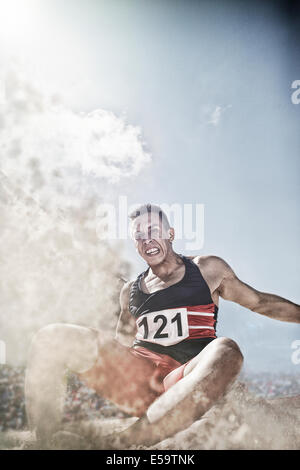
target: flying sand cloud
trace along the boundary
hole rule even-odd
[[[95,327],[101,330],[114,331],[119,305],[120,277],[128,277],[129,264],[123,259],[121,247],[112,249],[105,240],[100,240],[96,228],[96,210],[104,191],[103,186],[108,183],[112,192],[118,192],[118,182],[130,177],[135,177],[151,160],[150,155],[145,151],[140,129],[129,124],[109,111],[100,109],[89,113],[77,113],[65,106],[55,94],[48,96],[28,78],[23,78],[21,68],[7,72],[5,83],[5,95],[0,108],[0,337],[6,344],[8,364],[24,363],[33,334],[41,327],[54,322],[66,322]],[[97,185],[97,193],[89,187],[89,181],[97,179]],[[80,184],[87,187],[85,198],[78,189]]]
[[[46,96],[27,79],[14,70],[7,73],[5,78],[4,95],[5,99],[0,109],[0,163],[2,171],[15,182],[42,201],[58,198],[57,203],[62,205],[62,194],[70,198],[72,191],[82,176],[92,175],[97,178],[115,183],[124,178],[137,175],[151,159],[150,154],[145,151],[140,128],[126,123],[124,118],[116,116],[110,111],[99,109],[86,113],[77,113],[66,107],[55,95]]]

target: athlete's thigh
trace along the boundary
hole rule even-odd
[[[195,366],[203,361],[204,359],[209,360],[221,360],[224,358],[224,354],[227,354],[228,348],[232,348],[238,352],[239,348],[237,344],[231,339],[226,337],[219,337],[214,339],[210,342],[202,349],[200,353],[187,363],[184,369],[183,375],[185,376],[194,369]]]
[[[183,376],[185,376],[193,370],[197,364],[203,360],[207,356],[212,354],[216,354],[216,351],[218,347],[218,342],[219,338],[216,338],[210,342],[193,358],[187,363],[185,365],[183,373]]]
[[[99,340],[99,353],[98,358],[94,366],[90,370],[78,376],[90,387],[102,396],[112,401],[125,411],[130,414],[141,416],[155,399],[159,396],[159,393],[151,387],[151,382],[154,375],[156,367],[152,362],[143,357],[138,357],[131,352],[131,348],[125,346],[114,340],[104,341]]]

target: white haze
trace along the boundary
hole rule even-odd
[[[151,161],[150,155],[145,151],[140,129],[129,124],[109,111],[101,109],[94,110],[88,113],[78,113],[67,108],[55,94],[45,95],[16,64],[5,73],[0,115],[0,332],[0,339],[5,341],[7,350],[7,363],[24,363],[32,335],[43,325],[59,321],[82,324],[113,331],[117,319],[119,291],[121,286],[119,278],[128,275],[129,266],[122,258],[121,248],[110,246],[97,235],[95,220],[96,210],[106,186],[110,186],[110,191],[118,193],[118,182],[138,174],[145,165]],[[91,188],[87,186],[90,178]]]

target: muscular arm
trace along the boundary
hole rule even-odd
[[[116,329],[116,334],[115,339],[125,345],[130,346],[132,345],[133,339],[136,333],[136,325],[134,319],[130,313],[129,308],[129,299],[130,289],[132,282],[127,282],[121,290],[120,295],[120,305],[121,309]]]
[[[215,259],[213,261],[217,274],[218,272],[218,292],[223,299],[235,302],[253,311],[271,318],[283,321],[300,323],[300,306],[288,300],[276,295],[259,291],[250,286],[239,279],[231,268],[223,259],[216,257],[210,257]]]

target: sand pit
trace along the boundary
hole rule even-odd
[[[151,447],[133,447],[129,449],[194,450],[214,450],[249,449],[253,450],[270,449],[300,450],[300,395],[269,400],[260,398],[249,392],[243,382],[237,382],[225,396],[200,419],[188,428],[167,439]],[[93,434],[104,435],[123,430],[132,424],[136,418],[118,418],[78,422],[65,426],[64,430],[72,432],[77,431],[79,435],[58,440],[51,449],[85,449],[90,447]],[[0,435],[0,445],[2,449],[38,449],[33,434],[28,431],[8,431]]]

